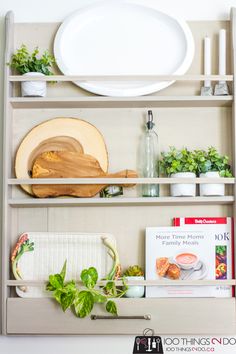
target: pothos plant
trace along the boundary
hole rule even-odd
[[[83,270],[80,275],[83,287],[79,288],[74,280],[71,280],[65,283],[66,267],[66,260],[60,274],[49,275],[49,282],[47,285],[46,289],[53,292],[53,296],[60,305],[63,311],[66,311],[70,307],[78,317],[83,318],[90,314],[95,304],[104,304],[106,311],[114,315],[117,315],[117,307],[115,302],[110,299],[120,297],[125,294],[125,290],[117,289],[114,281],[109,281],[102,287],[96,287],[98,279],[98,274],[96,268],[92,267]],[[124,281],[122,285],[126,286]]]
[[[190,151],[186,148],[179,150],[172,146],[171,146],[168,152],[161,152],[161,158],[159,163],[160,165],[160,171],[168,176],[169,176],[176,173],[183,172],[191,172],[196,173],[197,169],[197,164],[195,160],[193,152]]]
[[[53,73],[50,69],[55,63],[55,59],[47,50],[43,52],[41,56],[39,56],[39,51],[38,47],[35,47],[31,54],[26,46],[27,45],[22,44],[22,46],[12,55],[10,63],[8,63],[9,66],[14,69],[20,74],[25,74],[31,72],[37,72],[41,73],[45,75],[53,75]]]
[[[82,270],[80,277],[82,284],[80,288],[74,280],[65,281],[67,264],[66,260],[60,273],[53,274],[49,276],[49,281],[46,287],[46,290],[50,291],[55,299],[60,305],[64,313],[69,307],[78,317],[83,318],[90,314],[93,308],[96,303],[104,305],[107,312],[117,316],[117,308],[116,304],[112,299],[122,297],[128,289],[125,278],[121,278],[122,282],[122,288],[116,287],[115,280],[119,278],[121,274],[121,270],[118,252],[105,236],[102,240],[113,260],[113,265],[109,273],[104,279],[105,285],[97,287],[98,275],[96,268],[92,267]],[[19,260],[25,252],[30,252],[34,250],[34,243],[29,241],[28,235],[24,234],[20,238],[11,256],[13,274],[17,280],[22,278],[18,265]],[[21,291],[27,291],[27,287],[21,287]]]
[[[81,271],[80,278],[84,287],[79,288],[74,280],[71,280],[65,283],[66,269],[66,260],[60,274],[49,275],[49,282],[47,285],[46,289],[53,292],[53,296],[60,305],[63,311],[69,308],[73,310],[78,317],[83,318],[90,314],[94,306],[94,304],[99,303],[104,305],[107,312],[117,316],[117,308],[116,303],[111,299],[122,297],[128,289],[124,277],[122,280],[122,289],[116,288],[115,280],[120,276],[121,272],[119,258],[117,251],[107,238],[102,238],[103,243],[109,249],[109,253],[113,260],[113,265],[111,270],[104,280],[108,280],[103,287],[97,287],[98,271],[93,267]]]

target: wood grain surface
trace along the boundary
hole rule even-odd
[[[59,151],[51,151],[49,152],[45,152],[38,156],[33,164],[32,173],[32,178],[81,178],[92,177],[129,178],[133,178],[137,177],[137,172],[130,170],[124,170],[116,173],[108,174],[103,171],[98,161],[93,156],[77,152]],[[35,196],[42,198],[49,197],[65,196],[88,197],[94,196],[102,190],[102,189],[108,185],[66,185],[33,185],[32,190]],[[125,187],[131,187],[135,185],[122,185]]]

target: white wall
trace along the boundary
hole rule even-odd
[[[20,354],[40,354],[44,352],[52,354],[101,354],[128,354],[132,353],[133,341],[133,337],[129,336],[125,336],[107,337],[103,336],[65,337],[0,337],[0,354],[11,354],[15,353]],[[82,6],[98,1],[99,0],[42,0],[38,1],[28,0],[1,0],[0,5],[0,64],[1,70],[3,63],[3,32],[4,16],[8,10],[13,10],[15,14],[15,20],[18,22],[40,22],[61,21],[70,13]],[[236,0],[134,0],[134,2],[143,3],[149,3],[155,6],[160,10],[172,13],[188,20],[205,20],[228,19],[230,7],[236,6]],[[222,354],[227,353],[233,354],[235,347],[225,347],[224,349],[218,345],[213,352]],[[2,76],[0,73],[1,83],[1,93],[2,91]],[[0,107],[2,107],[2,97],[0,97]],[[112,1],[120,1],[118,0],[109,0]]]

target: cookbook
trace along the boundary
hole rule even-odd
[[[232,279],[233,271],[233,222],[232,218],[174,218],[174,224],[179,226],[165,227],[150,227],[146,228],[146,280],[160,280],[164,282],[168,280],[174,281],[177,280],[221,280]],[[233,293],[232,286],[225,285],[209,286],[193,286],[170,285],[166,286],[154,286],[146,288],[146,297],[231,297]]]

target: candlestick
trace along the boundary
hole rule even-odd
[[[226,31],[225,29],[221,29],[219,33],[219,75],[226,75]],[[229,91],[228,86],[225,80],[220,80],[215,86],[214,95],[218,96],[227,95],[229,94]]]
[[[211,40],[208,36],[204,38],[204,75],[208,75],[207,76],[211,75]],[[210,96],[213,94],[213,90],[211,86],[211,81],[208,79],[207,78],[204,82],[204,84],[201,88],[201,96]]]
[[[209,37],[205,37],[204,42],[204,75],[211,75],[211,40]],[[210,87],[211,85],[211,81],[209,80],[205,80],[204,82],[204,86],[206,87]]]
[[[219,75],[225,75],[226,73],[226,31],[225,29],[221,29],[219,33]]]

